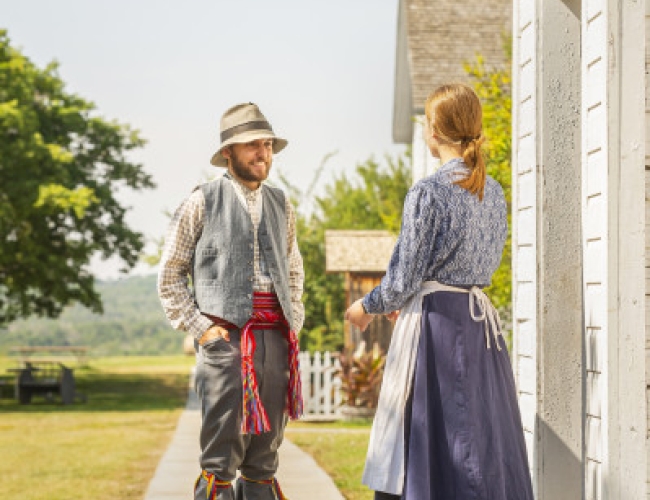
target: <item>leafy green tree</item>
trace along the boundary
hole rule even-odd
[[[510,324],[512,315],[511,308],[512,281],[511,274],[511,146],[511,115],[512,101],[511,97],[510,40],[506,38],[504,45],[508,58],[504,68],[486,68],[482,57],[478,56],[473,64],[465,64],[465,69],[472,79],[474,88],[482,102],[484,131],[488,140],[486,144],[486,163],[488,174],[500,183],[503,188],[508,206],[508,235],[501,264],[494,275],[491,286],[487,291],[506,324]]]
[[[324,195],[315,198],[313,212],[305,214],[304,205],[312,201],[312,188],[317,182],[328,156],[318,169],[311,187],[304,193],[282,177],[282,181],[298,209],[297,225],[299,244],[303,256],[305,272],[305,285],[304,298],[306,317],[301,337],[301,349],[313,351],[340,350],[343,346],[343,316],[345,308],[345,293],[343,276],[337,273],[329,274],[325,273],[325,229],[384,229],[398,233],[400,226],[404,199],[411,184],[410,150],[402,157],[386,157],[386,165],[381,165],[372,158],[357,166],[351,177],[344,174],[334,178],[324,189]]]
[[[410,159],[410,151],[405,156],[396,158],[386,157],[386,167],[383,167],[372,158],[357,166],[354,172],[356,179],[341,175],[325,188],[325,195],[317,199],[318,212],[315,217],[327,229],[381,229],[399,233],[404,200],[412,181]]]
[[[58,76],[56,63],[39,68],[12,46],[6,31],[0,30],[0,325],[31,314],[56,317],[68,303],[77,302],[101,312],[101,300],[94,287],[94,280],[88,266],[91,256],[97,252],[104,257],[119,255],[127,269],[135,265],[143,245],[142,235],[130,229],[124,221],[126,209],[116,200],[115,193],[122,188],[140,189],[154,187],[150,176],[127,158],[127,153],[145,144],[137,132],[122,124],[106,121],[98,116],[94,104],[66,91],[64,82]]]

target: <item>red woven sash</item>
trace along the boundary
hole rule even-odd
[[[258,434],[271,430],[267,414],[259,396],[258,383],[253,361],[256,347],[254,330],[277,329],[282,331],[288,343],[289,381],[287,400],[287,411],[290,418],[294,420],[302,417],[303,409],[302,390],[298,358],[299,350],[297,335],[290,328],[275,294],[266,292],[254,292],[253,303],[253,311],[251,317],[241,330],[241,342],[243,406],[243,410],[241,431],[245,434]],[[237,329],[236,326],[220,318],[209,316],[217,325],[230,329]]]

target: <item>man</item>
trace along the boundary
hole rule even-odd
[[[189,332],[195,337],[197,350],[196,389],[202,404],[201,453],[200,462],[202,471],[195,485],[195,498],[203,500],[274,500],[284,498],[274,477],[278,464],[278,453],[288,416],[298,418],[303,411],[297,357],[297,335],[305,317],[301,300],[304,275],[295,232],[296,226],[293,208],[284,193],[263,183],[270,171],[273,155],[287,146],[287,141],[276,136],[269,123],[256,105],[249,103],[234,106],[225,112],[221,120],[221,145],[210,161],[213,165],[227,168],[225,175],[198,187],[176,212],[171,222],[161,263],[158,286],[161,303],[173,327]],[[237,469],[242,474],[233,487]],[[188,276],[192,277],[192,291],[188,285]]]

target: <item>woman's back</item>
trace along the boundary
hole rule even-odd
[[[400,309],[407,300],[419,290],[424,281],[435,280],[448,285],[485,287],[490,284],[491,276],[499,265],[507,233],[507,207],[501,186],[491,178],[486,179],[482,200],[454,182],[466,176],[468,170],[461,159],[457,158],[446,163],[433,175],[421,180],[413,186],[406,197],[401,231],[385,276],[380,285],[368,295],[368,310],[375,312],[385,312]]]
[[[507,207],[501,186],[491,178],[487,177],[482,200],[453,182],[467,173],[467,168],[459,158],[448,162],[435,174],[421,181],[422,188],[431,192],[431,200],[434,205],[433,215],[437,229],[435,234],[429,235],[432,239],[430,259],[424,276],[425,280],[436,280],[446,284],[466,286],[478,285],[482,287],[490,284],[491,278],[500,263],[507,232]]]

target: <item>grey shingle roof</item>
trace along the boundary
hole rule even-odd
[[[387,231],[373,230],[327,230],[325,234],[326,256],[326,272],[385,272],[398,236]]]
[[[503,36],[512,32],[512,0],[483,0],[479,1],[457,0],[400,0],[397,48],[394,126],[394,139],[398,142],[409,142],[413,131],[409,121],[413,115],[422,114],[424,102],[429,94],[439,85],[452,81],[469,81],[462,64],[474,60],[477,53],[483,56],[487,67],[502,66],[505,62]],[[405,107],[410,107],[407,123],[406,116]]]

